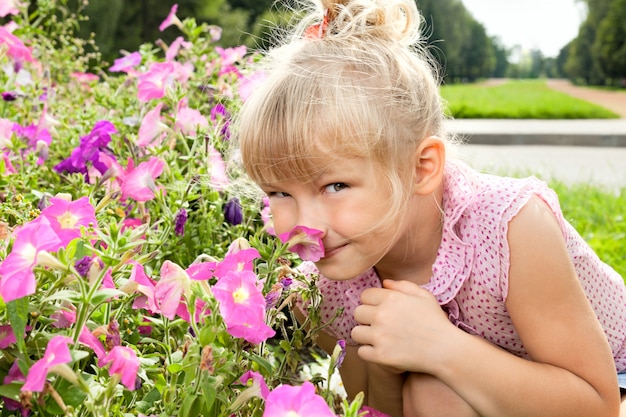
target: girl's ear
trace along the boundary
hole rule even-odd
[[[442,182],[445,162],[445,144],[441,139],[435,136],[431,136],[422,140],[415,151],[414,160],[414,180],[413,189],[415,194],[422,195],[426,195],[431,194],[438,189]]]

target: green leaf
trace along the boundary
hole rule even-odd
[[[43,299],[43,301],[49,301],[66,300],[74,304],[82,302],[82,298],[80,293],[76,291],[70,290],[61,290],[54,293],[50,296]]]
[[[92,298],[91,303],[95,305],[99,305],[109,299],[113,298],[117,296],[124,296],[125,294],[124,292],[113,288],[105,288],[96,292]]]
[[[12,301],[7,304],[7,310],[10,323],[16,338],[18,348],[20,352],[25,352],[25,343],[24,338],[27,320],[28,318],[28,312],[29,306],[28,297],[24,297]]]

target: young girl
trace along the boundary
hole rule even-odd
[[[448,156],[450,141],[446,136],[436,72],[416,47],[420,17],[413,0],[322,0],[317,11],[305,15],[292,41],[266,54],[266,78],[243,104],[239,118],[239,146],[245,170],[269,197],[274,229],[279,236],[299,224],[322,231],[325,254],[319,261],[302,265],[317,281],[324,298],[323,317],[331,323],[317,341],[329,353],[340,338],[348,341],[347,354],[340,371],[349,396],[363,391],[368,405],[394,416],[618,416],[621,407],[617,374],[626,370],[626,290],[621,276],[601,261],[564,218],[555,193],[536,178],[516,179],[485,175]]]

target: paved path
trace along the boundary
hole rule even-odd
[[[547,80],[548,87],[603,106],[620,115],[622,119],[604,120],[517,120],[461,119],[448,122],[448,130],[464,139],[467,144],[458,147],[459,156],[477,169],[497,174],[517,176],[535,175],[547,181],[554,179],[570,184],[586,183],[617,191],[626,189],[626,92],[605,91],[574,86],[567,80]],[[504,80],[489,80],[485,83],[500,84]]]
[[[517,145],[504,146],[496,145],[462,145],[458,147],[458,156],[472,166],[482,171],[502,175],[521,176],[534,175],[546,181],[558,180],[568,184],[589,184],[617,192],[622,189],[626,189],[626,147],[585,147],[581,146]]]
[[[450,132],[461,136],[466,142],[474,144],[497,144],[536,145],[540,144],[551,145],[592,146],[626,146],[626,119],[583,119],[567,120],[489,119],[456,119],[448,122],[447,127]]]

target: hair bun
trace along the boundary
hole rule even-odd
[[[361,36],[374,37],[391,40],[395,40],[407,45],[412,45],[419,41],[421,18],[414,0],[319,0],[328,21],[328,29],[325,35],[330,37]]]

